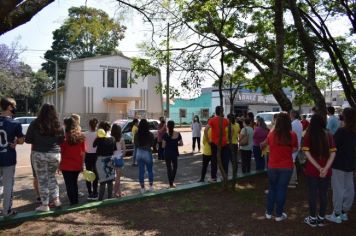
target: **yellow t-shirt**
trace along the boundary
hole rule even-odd
[[[232,136],[232,144],[237,144],[238,142],[238,138],[240,131],[240,127],[238,123],[236,123],[231,125],[232,127],[231,126]],[[225,129],[227,144],[229,144],[228,129],[228,127],[225,128]]]
[[[131,133],[132,131],[132,142],[134,142],[134,139],[135,135],[138,131],[138,127],[134,125],[132,128]]]
[[[208,137],[207,139],[205,135],[203,135],[203,155],[210,156],[212,155],[210,142],[211,142],[212,129],[209,129],[208,132]]]

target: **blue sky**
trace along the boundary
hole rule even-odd
[[[26,50],[21,53],[20,57],[24,62],[32,67],[35,71],[41,68],[41,64],[45,61],[41,58],[46,50],[50,49],[52,42],[52,33],[55,29],[59,28],[68,15],[68,9],[73,6],[78,6],[85,5],[85,0],[58,0],[45,8],[33,17],[31,21],[1,36],[0,37],[0,42],[9,45],[18,40],[20,46]],[[136,44],[142,42],[147,36],[148,32],[148,28],[143,25],[140,16],[127,14],[124,20],[119,21],[127,27],[127,30],[125,34],[125,38],[119,43],[119,48],[125,55],[130,57],[135,56],[140,56]],[[118,11],[118,5],[116,1],[110,0],[87,0],[87,6],[98,8],[103,10],[108,13],[111,17],[121,18]]]

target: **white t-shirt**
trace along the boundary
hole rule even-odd
[[[192,137],[201,137],[201,130],[202,126],[201,123],[197,122],[193,122],[191,126],[192,130]]]
[[[117,150],[113,152],[114,157],[118,157],[122,158],[123,152],[121,143],[124,142],[123,138],[121,138],[120,142],[116,142],[116,146]]]
[[[297,156],[301,146],[301,142],[303,130],[303,128],[302,124],[298,119],[294,119],[291,124],[292,126],[292,131],[296,133],[298,142],[298,151],[297,151],[292,154],[293,158],[294,161]]]
[[[84,133],[85,139],[85,147],[86,153],[96,153],[96,146],[94,149],[93,144],[93,143],[97,136],[97,132],[95,131],[87,131]]]

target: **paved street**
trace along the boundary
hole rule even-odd
[[[14,193],[14,199],[13,206],[20,212],[33,210],[36,206],[35,202],[36,196],[32,184],[33,179],[30,162],[30,145],[25,144],[17,146],[18,158],[18,162],[16,170]],[[179,147],[181,155],[178,162],[178,169],[175,183],[178,185],[188,183],[195,182],[200,178],[201,164],[201,153],[191,153],[191,145],[192,141],[190,132],[181,132],[183,138],[184,146]],[[127,194],[134,194],[139,192],[138,175],[138,167],[131,167],[131,156],[127,156],[125,159],[125,166],[123,171],[122,186],[123,191]],[[154,187],[157,189],[168,187],[167,175],[165,163],[166,162],[157,160],[155,153],[154,168]],[[60,198],[65,205],[68,203],[65,188],[61,174],[58,174],[57,179],[60,186]],[[87,192],[85,182],[80,174],[79,181],[79,186],[80,190],[84,195],[80,198],[80,202],[86,202]],[[209,180],[210,173],[210,169],[209,167],[206,180]],[[252,160],[252,166],[254,166],[254,162]]]

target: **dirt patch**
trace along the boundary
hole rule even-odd
[[[300,186],[296,189],[288,190],[286,209],[289,219],[283,222],[276,222],[272,220],[266,220],[264,216],[266,195],[264,194],[267,184],[266,176],[260,176],[240,181],[236,192],[226,192],[217,187],[163,196],[163,197],[122,204],[115,206],[62,215],[57,217],[49,217],[8,226],[2,227],[1,235],[136,235],[304,235],[355,235],[356,229],[356,210],[351,211],[349,215],[350,220],[341,224],[328,223],[324,228],[313,228],[303,223],[304,217],[308,215],[307,195],[304,180],[300,178]],[[328,213],[332,211],[330,201]]]

